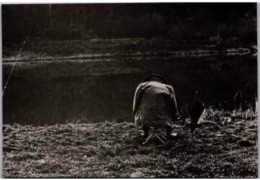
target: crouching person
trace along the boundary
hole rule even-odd
[[[161,76],[156,74],[151,74],[144,79],[142,83],[140,83],[136,89],[134,97],[133,106],[133,112],[136,126],[143,128],[145,139],[149,134],[149,127],[160,128],[165,128],[167,137],[169,139],[171,138],[171,134],[173,127],[173,121],[177,120],[177,104],[175,95],[173,87],[169,85],[167,85],[167,81]]]

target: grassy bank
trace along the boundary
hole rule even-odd
[[[193,140],[191,139],[188,125],[182,124],[176,125],[175,130],[178,134],[175,138],[164,145],[155,140],[146,145],[142,145],[143,140],[141,136],[141,131],[136,129],[132,123],[122,123],[108,122],[92,124],[78,124],[72,123],[63,125],[43,126],[19,125],[3,125],[4,134],[3,141],[4,150],[3,155],[3,173],[4,177],[100,177],[169,177],[173,178],[210,177],[218,178],[223,177],[228,178],[257,177],[257,123],[256,119],[252,120],[238,119],[234,118],[229,120],[224,123],[217,122],[211,123],[202,122],[198,127]]]

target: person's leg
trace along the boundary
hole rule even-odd
[[[171,137],[172,127],[168,126],[166,126],[166,133],[167,139],[170,139]]]
[[[149,127],[145,125],[143,127],[143,132],[144,138],[148,137],[149,133]]]

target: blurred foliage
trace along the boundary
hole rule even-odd
[[[177,41],[182,40],[186,40],[190,41],[197,40],[208,40],[218,44],[221,43],[243,43],[256,44],[256,3],[153,3],[138,3],[134,4],[69,4],[63,5],[59,4],[25,5],[3,5],[2,9],[3,25],[3,42],[4,46],[12,45],[13,43],[17,43],[29,38],[35,38],[35,37],[53,40],[88,39],[99,37],[100,38],[118,38],[133,37],[156,38],[169,38]]]

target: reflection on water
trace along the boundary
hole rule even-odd
[[[85,61],[47,62],[17,63],[14,72],[6,90],[3,99],[4,123],[39,124],[47,124],[73,122],[80,120],[81,122],[120,121],[133,121],[132,114],[132,101],[135,89],[138,84],[148,72],[154,72],[161,73],[166,76],[170,84],[174,86],[179,107],[187,116],[189,107],[193,99],[195,90],[199,90],[201,98],[205,105],[228,110],[236,108],[255,108],[255,101],[257,93],[257,58],[250,56],[228,57],[213,56],[215,57],[185,58],[155,57],[151,58],[143,57],[143,60],[124,59],[109,61],[103,61],[93,62]],[[3,85],[5,85],[12,64],[3,64]]]

